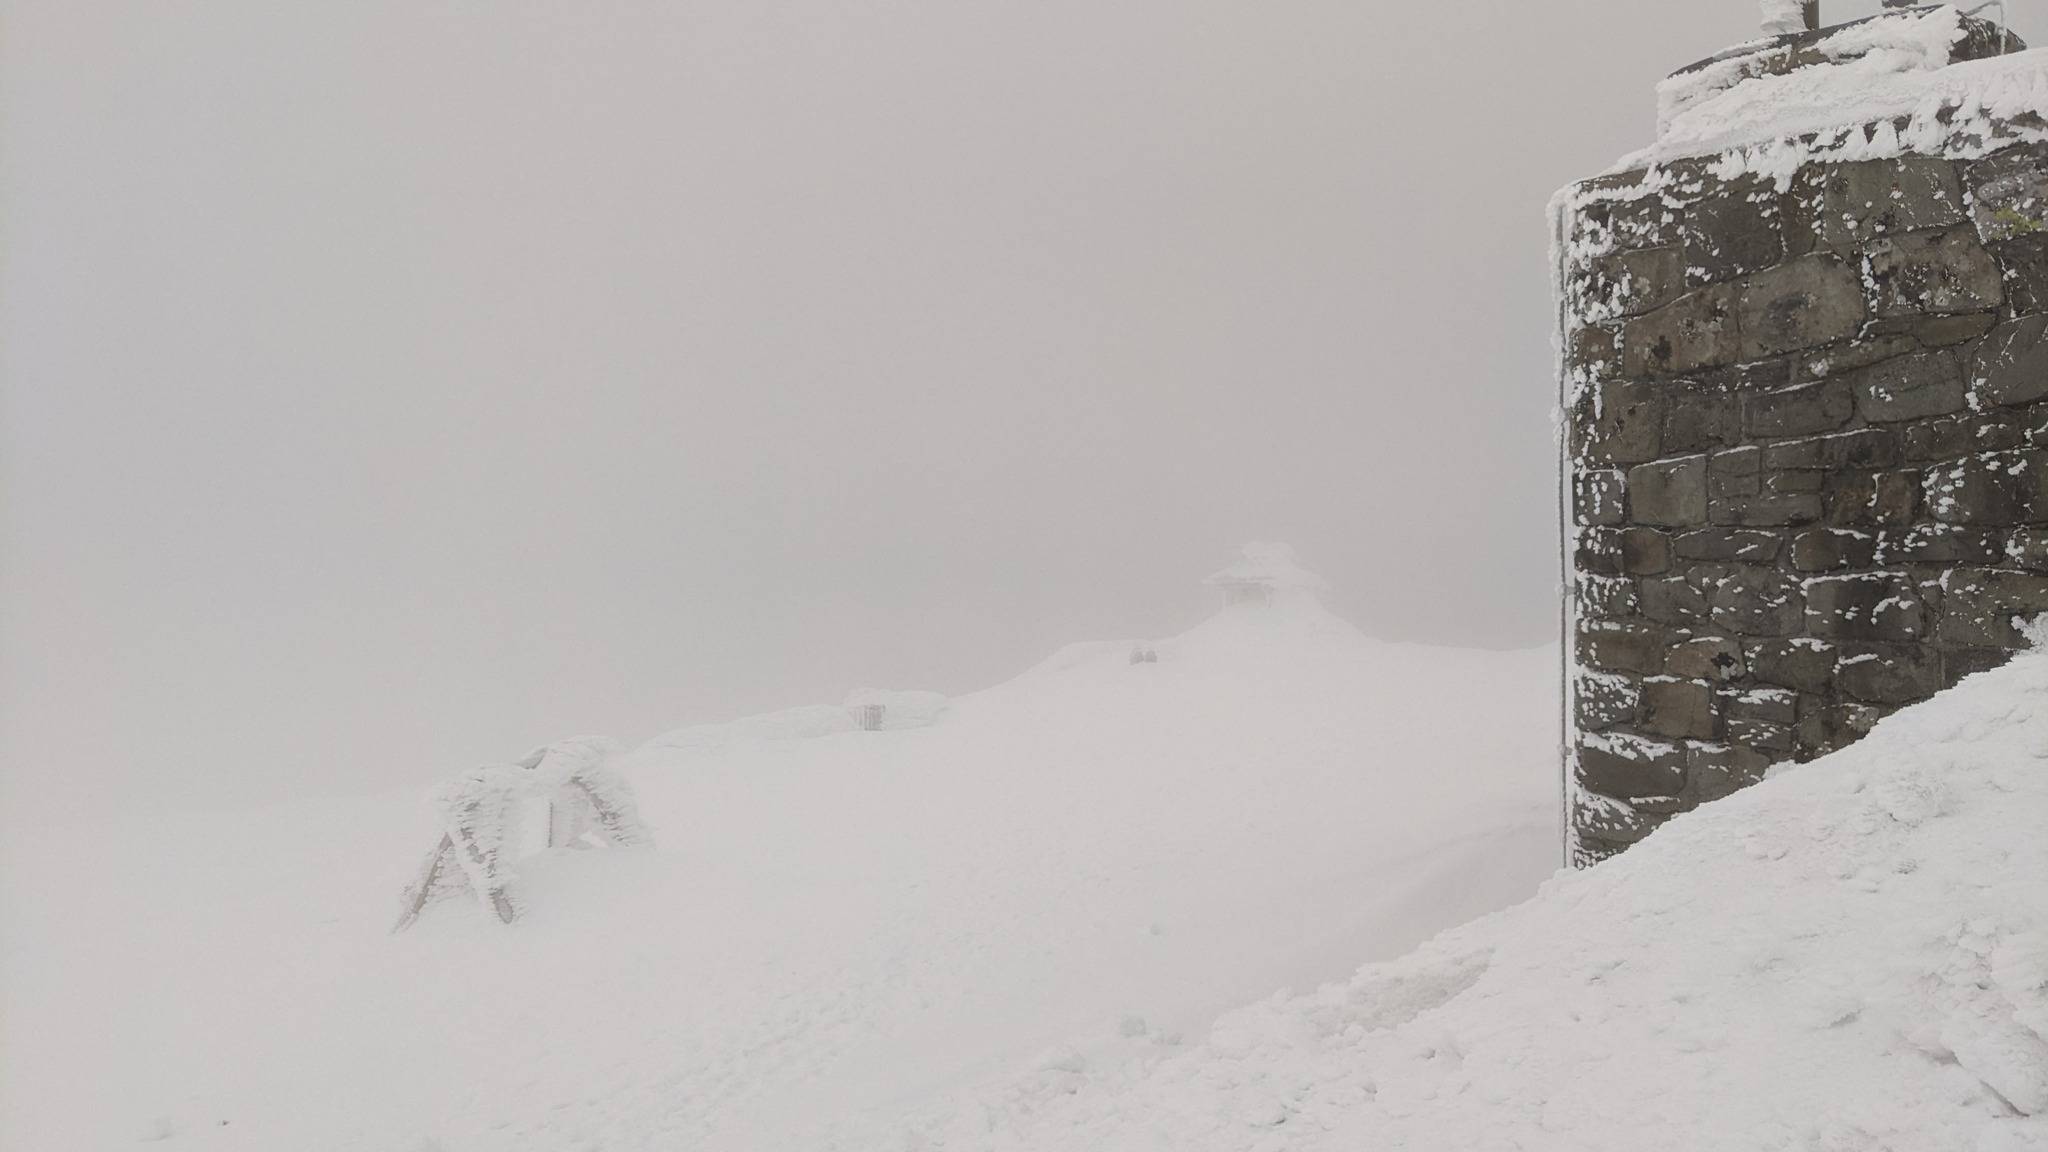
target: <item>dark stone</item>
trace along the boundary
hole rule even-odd
[[[2010,660],[2014,652],[2004,649],[1949,649],[1941,653],[1943,668],[1943,687],[1952,687],[1968,676],[1998,667]]]
[[[1796,747],[1791,725],[1755,719],[1730,719],[1724,722],[1725,738],[1730,745],[1744,749],[1788,753]]]
[[[1624,676],[1604,673],[1582,672],[1574,680],[1573,699],[1580,729],[1590,731],[1633,722],[1642,700],[1639,682]]]
[[[1998,313],[1994,311],[1972,313],[1894,316],[1874,323],[1869,334],[1896,333],[1910,336],[1919,346],[1927,348],[1947,348],[1966,343],[1984,335],[1997,323]]]
[[[2004,300],[2003,278],[1999,266],[1978,241],[1974,228],[1961,227],[1933,231],[1909,232],[1876,240],[1867,249],[1866,268],[1875,293],[1874,312],[1881,317],[1907,314],[1975,312],[1997,308]]]
[[[1724,712],[1731,722],[1737,720],[1790,724],[1797,719],[1797,694],[1783,688],[1766,688],[1734,693],[1724,705]]]
[[[1946,575],[1938,637],[1945,644],[1975,647],[2017,649],[2027,644],[2015,621],[2048,611],[2048,575],[2007,570],[1958,568]]]
[[[1617,470],[1579,470],[1574,476],[1573,489],[1575,522],[1584,525],[1612,526],[1627,519],[1622,473]]]
[[[1641,590],[1641,614],[1648,619],[1676,626],[1690,625],[1706,621],[1711,614],[1705,590],[1686,579],[1674,576],[1661,579],[1644,580]]]
[[[1809,470],[1772,470],[1761,475],[1761,489],[1763,494],[1772,495],[1816,494],[1824,491],[1826,478],[1822,472]]]
[[[1741,399],[1729,387],[1687,383],[1673,385],[1665,400],[1666,417],[1663,432],[1663,445],[1666,454],[1690,454],[1736,444],[1741,438]]]
[[[1910,580],[1899,574],[1876,573],[1844,576],[1817,577],[1805,582],[1807,631],[1815,635],[1844,639],[1900,642],[1916,640],[1927,635],[1927,606]]]
[[[1588,324],[1570,330],[1565,343],[1565,369],[1568,378],[1589,383],[1611,379],[1619,375],[1620,367],[1619,325]]]
[[[1665,657],[1665,674],[1693,680],[1724,682],[1740,677],[1745,671],[1740,645],[1733,639],[1716,636],[1702,636],[1683,641],[1669,648]]]
[[[1834,248],[1846,250],[1881,236],[1962,222],[1964,198],[1954,166],[1943,160],[1905,156],[1895,160],[1878,160],[1829,165],[1822,178],[1822,196],[1817,218],[1820,240]]]
[[[2003,267],[2010,315],[2025,315],[2048,310],[2048,235],[2035,234],[2017,237],[1994,245],[1997,259]]]
[[[1899,705],[1926,699],[1943,688],[1940,655],[1933,649],[1917,645],[1861,646],[1843,649],[1835,677],[1836,689],[1848,696],[1867,703]]]
[[[1603,669],[1649,675],[1661,673],[1667,639],[1662,630],[1647,625],[1598,621],[1581,621],[1578,632],[1578,660],[1580,664]]]
[[[1898,438],[1891,430],[1866,428],[1843,433],[1775,444],[1763,449],[1762,458],[1765,467],[1773,469],[1807,468],[1854,469],[1889,467],[1897,461],[1899,450]]]
[[[1670,568],[1670,536],[1651,528],[1630,527],[1619,531],[1622,572],[1629,575],[1656,575]]]
[[[1836,646],[1823,641],[1800,637],[1787,640],[1766,641],[1750,645],[1748,651],[1748,665],[1751,675],[1764,682],[1810,693],[1825,693],[1831,690],[1836,660]]]
[[[1730,498],[1710,501],[1709,518],[1713,524],[1739,527],[1780,526],[1814,522],[1822,518],[1824,511],[1823,497],[1816,493],[1793,493]]]
[[[1685,265],[1682,251],[1675,246],[1611,252],[1595,259],[1589,269],[1586,286],[1586,315],[1596,310],[1610,316],[1632,316],[1642,314],[1668,303],[1683,290]]]
[[[1690,798],[1698,804],[1713,801],[1763,779],[1770,764],[1770,758],[1749,748],[1706,745],[1694,745],[1687,750],[1686,774]]]
[[[2048,335],[2048,313],[2020,317],[1997,328],[1979,345],[1971,362],[1971,376],[1976,393],[1993,404],[2016,405],[2048,398]]]
[[[1635,585],[1633,580],[1578,573],[1574,582],[1579,613],[1584,616],[1597,617],[1622,617],[1634,615],[1640,610]]]
[[[1622,369],[1625,375],[1676,374],[1737,361],[1740,351],[1737,328],[1735,290],[1732,285],[1718,285],[1695,291],[1661,308],[1628,321],[1621,330]]]
[[[1896,422],[1944,415],[1962,410],[1966,404],[1966,387],[1954,355],[1944,351],[1933,351],[1891,359],[1864,370],[1856,379],[1857,405],[1864,418],[1874,423]]]
[[[1761,564],[1769,564],[1776,559],[1782,538],[1777,533],[1751,529],[1708,528],[1685,533],[1673,540],[1673,552],[1680,559]]]
[[[1804,601],[1798,583],[1782,573],[1769,569],[1742,568],[1708,589],[1711,618],[1717,628],[1747,636],[1767,636],[1784,635],[1799,631]]]
[[[1584,424],[1590,430],[1580,452],[1584,459],[1592,464],[1630,464],[1656,459],[1661,451],[1662,404],[1653,387],[1637,383],[1610,381],[1600,386],[1598,409]]]
[[[1876,496],[1876,478],[1874,474],[1833,472],[1828,474],[1828,486],[1825,492],[1825,524],[1838,527],[1867,526],[1876,524],[1873,509]]]
[[[1656,679],[1643,683],[1643,728],[1650,733],[1676,738],[1711,739],[1715,730],[1714,694],[1710,685],[1688,680]]]
[[[1802,531],[1792,539],[1790,558],[1793,569],[1804,572],[1816,572],[1871,565],[1875,560],[1878,542],[1877,537],[1870,533],[1848,529],[1820,527]]]
[[[2036,527],[2023,527],[2014,530],[2007,539],[2004,549],[2005,559],[2018,567],[2034,571],[2048,571],[2048,528]]]
[[[2048,233],[2048,156],[2033,148],[2013,148],[1971,165],[1967,176],[1973,192],[1972,216],[1980,237],[1989,243]]]
[[[1589,790],[1612,798],[1625,800],[1631,797],[1677,795],[1684,787],[1684,752],[1679,748],[1650,741],[1630,741],[1619,736],[1603,739],[1604,747],[1582,745],[1578,751],[1580,784]],[[1628,749],[1626,754],[1608,749]]]
[[[2000,412],[1983,415],[1967,415],[1922,421],[1904,426],[1903,437],[1906,458],[1915,461],[1941,461],[1981,452],[2016,449],[2029,440],[2029,430],[2010,413]]]
[[[1922,484],[1919,474],[1911,472],[1885,472],[1874,477],[1874,488],[1870,506],[1870,519],[1881,525],[1893,525],[1909,523],[1916,518]]]
[[[1831,380],[1744,397],[1744,427],[1749,434],[1766,437],[1797,436],[1833,431],[1848,423],[1855,414],[1855,395],[1846,384]]]
[[[1958,563],[1993,564],[2003,556],[2005,537],[1996,530],[1973,529],[1941,524],[1923,523],[1900,529],[1887,529],[1879,534],[1876,553],[1872,562],[1880,564],[1911,563]]]
[[[1865,314],[1862,286],[1858,274],[1838,257],[1826,253],[1797,258],[1754,275],[1742,284],[1738,297],[1738,321],[1742,359],[1754,360],[1817,347],[1857,334]]]
[[[1784,248],[1778,234],[1775,197],[1757,177],[1745,176],[1725,183],[1702,172],[1701,181],[1707,192],[1680,214],[1680,231],[1688,285],[1711,283],[1777,265],[1784,258]]]
[[[1908,354],[1918,349],[1918,343],[1907,334],[1872,334],[1804,354],[1796,360],[1795,378],[1801,382],[1847,373],[1896,356]]]
[[[1801,719],[1795,729],[1796,757],[1802,761],[1809,760],[1836,750],[1867,734],[1885,712],[1876,706],[1850,703],[1840,703],[1817,710]]]
[[[1929,469],[1923,479],[1930,515],[1943,523],[1981,526],[2024,523],[2042,519],[2048,512],[2048,449],[2031,449],[2022,451],[1986,453]]]
[[[1639,465],[1629,470],[1627,482],[1631,518],[1638,523],[1674,527],[1683,527],[1703,524],[1707,517],[1707,457],[1701,455]]]
[[[1628,846],[1641,841],[1668,819],[1668,814],[1649,813],[1633,805],[1611,802],[1604,804],[1579,804],[1574,806],[1572,821],[1578,842],[1574,855],[1574,866],[1586,867],[1617,854]]]

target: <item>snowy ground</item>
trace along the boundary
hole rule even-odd
[[[2048,654],[2031,653],[1883,721],[1862,743],[1675,819],[1621,858],[1550,881],[1535,900],[1442,935],[1411,955],[1300,997],[1278,997],[1228,1015],[1185,1050],[1160,1050],[1149,1067],[1046,1069],[912,1122],[904,1148],[1100,1151],[1555,1149],[1585,1152],[1673,1148],[1754,1152],[2040,1152],[2048,1147]]]
[[[803,721],[695,731],[638,753],[627,766],[659,845],[653,850],[545,854],[523,868],[529,917],[508,929],[462,904],[440,904],[405,935],[388,936],[398,892],[436,835],[418,795],[316,800],[248,813],[194,814],[10,835],[0,862],[0,1148],[111,1148],[440,1150],[894,1148],[958,1122],[951,1100],[1018,1100],[1019,1086],[1133,1080],[1226,1010],[1284,987],[1310,988],[1531,893],[1557,862],[1554,652],[1488,653],[1379,645],[1318,611],[1236,612],[1158,646],[1158,664],[1127,664],[1128,644],[1076,648],[1005,686],[954,701],[929,728],[801,736]]]

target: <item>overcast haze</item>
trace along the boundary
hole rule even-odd
[[[477,2],[8,4],[0,79],[0,381],[4,381],[4,763],[14,809],[111,800],[227,805],[420,780],[578,731],[637,741],[676,725],[838,698],[855,685],[968,691],[1005,679],[1069,640],[1167,635],[1206,607],[1199,581],[1246,538],[1287,539],[1338,587],[1333,606],[1374,635],[1457,645],[1530,646],[1553,633],[1553,496],[1544,203],[1551,189],[1649,141],[1658,76],[1754,32],[1748,1],[1413,4],[924,0],[573,5]]]

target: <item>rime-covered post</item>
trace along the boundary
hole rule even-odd
[[[1819,0],[1760,0],[1763,31],[1769,35],[1781,35],[1819,29]]]

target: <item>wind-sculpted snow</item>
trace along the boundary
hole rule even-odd
[[[1582,873],[1559,875],[1528,903],[1442,934],[1413,953],[1300,997],[1277,997],[1228,1015],[1183,1051],[1155,1047],[1141,1064],[988,1085],[960,1108],[913,1123],[899,1146],[929,1149],[1080,1150],[1695,1149],[2010,1152],[2048,1147],[2048,655],[2033,652],[1885,720],[1861,743],[1678,818],[1628,853]]]
[[[1022,1076],[1055,1085],[1176,1050],[1224,1011],[1285,986],[1310,987],[1530,894],[1558,862],[1554,752],[1557,652],[1459,652],[1372,642],[1309,604],[1229,612],[1180,637],[1143,642],[1158,662],[1131,664],[1132,640],[1075,649],[1004,686],[946,701],[898,693],[874,699],[913,727],[866,732],[812,710],[686,732],[619,760],[655,841],[627,851],[518,851],[514,923],[454,901],[391,937],[391,900],[444,831],[422,791],[54,829],[0,839],[0,1149],[148,1148],[259,1151],[476,1152],[900,1148],[905,1121],[978,1084]]]

